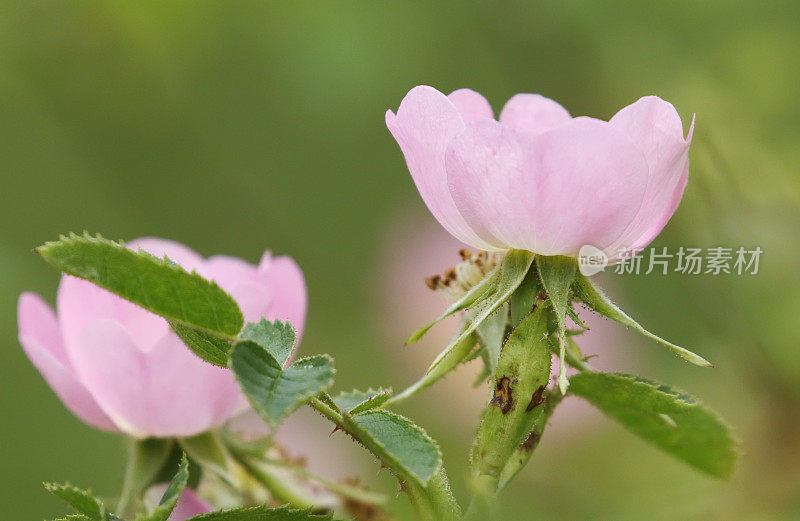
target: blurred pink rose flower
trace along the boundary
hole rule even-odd
[[[464,88],[446,96],[430,86],[414,87],[403,100],[396,114],[386,111],[386,124],[405,155],[406,163],[423,200],[441,225],[460,241],[476,248],[492,251],[523,249],[539,254],[577,256],[581,246],[591,245],[605,251],[615,261],[620,250],[643,249],[661,232],[680,202],[688,177],[688,154],[694,121],[685,140],[681,119],[671,104],[654,96],[645,97],[619,111],[609,122],[587,117],[572,117],[559,103],[536,94],[517,94],[507,102],[496,122],[488,102],[478,93]]]
[[[170,516],[167,521],[184,521],[192,517],[213,511],[212,507],[200,498],[193,489],[185,488],[178,500]],[[149,488],[145,496],[145,502],[154,506],[159,504],[161,498],[168,488],[168,483],[164,483],[153,486]]]
[[[205,363],[185,347],[163,319],[86,281],[63,275],[57,294],[57,314],[35,293],[22,293],[18,305],[19,340],[28,357],[69,410],[86,423],[103,430],[121,432],[134,437],[186,437],[217,427],[248,406],[229,370]],[[128,243],[129,249],[139,248],[161,258],[165,255],[188,271],[196,270],[202,276],[214,280],[237,301],[247,321],[256,321],[262,318],[288,320],[301,334],[306,311],[306,286],[299,266],[289,257],[273,257],[266,251],[257,267],[234,257],[218,256],[204,259],[191,249],[174,242],[153,238],[145,238]]]

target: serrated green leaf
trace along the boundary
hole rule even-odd
[[[577,271],[577,261],[573,258],[562,256],[547,256],[537,255],[536,259],[539,276],[555,312],[558,323],[559,351],[560,365],[558,383],[560,391],[564,394],[568,386],[565,357],[566,353],[566,316],[569,306],[569,290]]]
[[[715,413],[689,396],[664,385],[632,375],[582,372],[571,377],[570,392],[581,397],[641,437],[700,470],[715,477],[728,478],[732,475],[737,455],[736,446],[728,426],[723,423]]]
[[[243,317],[237,303],[216,284],[195,273],[189,273],[168,259],[159,259],[142,251],[135,252],[118,243],[103,238],[71,234],[54,242],[48,242],[36,250],[45,260],[63,272],[89,281],[165,318],[177,333],[198,356],[213,364],[226,366],[229,344],[243,327]]]
[[[279,320],[272,322],[262,318],[260,322],[254,323],[247,323],[239,336],[240,340],[250,340],[261,346],[269,352],[282,367],[285,367],[287,363],[293,354],[295,349],[296,332],[292,325],[288,322],[283,322]]]
[[[196,328],[177,323],[169,320],[167,321],[171,328],[186,346],[199,357],[204,360],[215,365],[225,367],[230,353],[232,339],[222,338]]]
[[[314,514],[309,510],[296,510],[284,507],[278,508],[267,508],[263,506],[259,506],[225,511],[221,511],[198,515],[191,518],[187,521],[333,521],[333,514]]]
[[[136,517],[136,521],[166,521],[170,516],[188,481],[189,476],[188,465],[188,460],[185,454],[184,454],[179,465],[177,472],[170,482],[158,505],[150,515],[141,515]]]
[[[441,454],[435,442],[420,428],[404,417],[382,410],[373,410],[362,413],[354,417],[347,413],[339,410],[330,398],[324,400],[325,392],[318,397],[311,400],[310,405],[371,452],[377,458],[395,475],[422,517],[428,519],[456,520],[461,518],[458,506],[450,491],[445,472],[441,464]],[[431,468],[435,469],[431,475]]]
[[[534,259],[534,254],[524,250],[510,250],[496,269],[478,285],[483,288],[478,296],[469,305],[470,314],[466,314],[460,334],[442,351],[432,363],[425,376],[404,391],[390,399],[387,403],[396,403],[406,399],[431,385],[443,377],[468,358],[474,347],[474,331],[478,326],[507,301],[524,279]]]
[[[425,485],[441,466],[441,454],[437,445],[424,430],[403,416],[384,410],[372,410],[353,416],[350,420],[361,441],[365,443],[372,452],[380,456],[392,468],[401,468],[412,478]]]
[[[298,360],[286,369],[264,348],[252,341],[248,340],[237,343],[230,356],[230,365],[243,391],[256,411],[271,426],[277,426],[283,418],[315,395],[327,389],[333,384],[334,376],[333,359],[326,355],[319,355]]]
[[[106,521],[106,509],[102,502],[93,496],[91,491],[78,488],[73,486],[68,483],[64,484],[52,483],[45,483],[44,486],[49,492],[63,500],[69,504],[79,512],[94,521]]]
[[[392,393],[391,389],[369,389],[365,391],[354,390],[349,392],[341,393],[332,399],[337,408],[349,412],[352,416],[381,406],[390,398]]]
[[[335,403],[328,393],[322,392],[317,397],[321,402],[333,410],[338,413],[342,412]]]
[[[576,296],[585,304],[597,312],[624,325],[632,328],[643,335],[656,341],[668,347],[684,359],[696,365],[706,367],[713,367],[713,365],[702,357],[682,347],[676,345],[659,337],[645,329],[613,303],[607,296],[586,277],[578,272],[573,286]]]

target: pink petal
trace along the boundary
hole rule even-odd
[[[679,115],[671,104],[655,96],[647,96],[619,111],[608,123],[626,134],[636,142],[646,157],[649,167],[649,179],[642,206],[636,217],[624,234],[611,248],[610,254],[616,254],[619,249],[640,249],[648,245],[661,231],[677,208],[688,179],[688,153],[691,137],[684,139],[682,123]]]
[[[149,349],[169,331],[166,321],[158,316],[87,281],[66,275],[61,279],[57,295],[58,318],[66,347],[70,356],[81,347],[78,337],[89,322],[99,319],[106,319],[117,322],[133,334],[133,340],[139,349],[145,351]]]
[[[152,404],[153,418],[158,420],[157,430],[151,431],[152,435],[186,437],[220,426],[240,410],[244,399],[231,371],[205,362],[193,354],[175,336],[171,335],[162,340],[151,352],[147,353],[148,381],[148,390]]]
[[[271,257],[267,252],[259,265],[259,276],[271,295],[271,299],[265,315],[270,320],[278,319],[290,322],[297,332],[297,340],[296,345],[298,345],[304,329],[307,305],[307,289],[302,272],[293,259],[287,256]]]
[[[200,514],[211,512],[212,508],[199,498],[193,490],[185,488],[172,513],[167,521],[183,521]]]
[[[234,287],[240,284],[251,283],[257,281],[257,267],[241,259],[234,257],[222,255],[216,255],[205,260],[198,271],[202,276],[208,279],[213,280],[222,288],[228,292]]]
[[[442,226],[461,241],[477,248],[488,249],[496,249],[479,238],[467,224],[456,208],[448,189],[444,160],[445,151],[449,142],[464,126],[464,122],[457,108],[444,94],[429,86],[419,86],[412,89],[403,99],[396,115],[388,110],[386,114],[386,125],[396,140],[404,155],[410,173],[424,202]]]
[[[516,94],[506,103],[501,112],[499,120],[502,124],[520,132],[541,133],[568,122],[572,119],[568,111],[557,102],[538,94]]]
[[[194,516],[206,513],[211,512],[212,508],[200,498],[193,489],[185,488],[178,500],[173,511],[167,521],[184,521]],[[166,491],[169,485],[166,483],[152,486],[147,492],[146,497],[149,503],[156,505],[160,503],[161,498]]]
[[[447,152],[447,171],[453,197],[458,209],[469,225],[485,241],[511,248],[525,249],[544,255],[576,255],[582,245],[589,244],[604,248],[621,235],[638,211],[647,182],[648,168],[643,155],[632,141],[607,123],[582,116],[542,134],[519,133],[499,123],[482,120],[471,124],[453,140]]]
[[[464,123],[467,124],[479,119],[494,119],[494,115],[490,105],[486,99],[480,94],[473,90],[464,88],[453,91],[447,97],[456,108],[461,116]]]
[[[32,292],[23,292],[18,299],[18,326],[19,336],[29,338],[37,343],[54,357],[56,361],[68,368],[70,367],[68,356],[64,348],[60,329],[52,309],[40,296]]]
[[[18,311],[19,341],[28,357],[66,407],[76,416],[84,422],[99,429],[116,432],[116,427],[99,407],[89,392],[73,373],[64,349],[56,318],[49,306],[38,295],[31,293],[24,293],[19,298]]]
[[[262,317],[268,317],[270,306],[274,297],[271,292],[270,288],[263,285],[257,282],[244,283],[238,284],[228,290],[228,292],[238,304],[246,322],[256,322],[260,321]]]
[[[128,333],[119,323],[102,319],[88,323],[80,337],[81,348],[72,354],[75,370],[103,410],[123,432],[134,437],[184,437],[194,435],[220,425],[240,406],[239,390],[229,371],[204,362],[194,355],[173,335],[167,335],[147,353],[138,349]]]

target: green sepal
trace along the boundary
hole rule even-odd
[[[159,259],[141,250],[133,251],[118,243],[96,236],[70,234],[57,241],[46,243],[35,250],[48,262],[64,273],[87,280],[166,319],[193,352],[203,359],[215,365],[226,367],[229,344],[241,330],[244,320],[237,303],[215,283],[207,280],[196,273],[189,273],[167,258]]]
[[[459,309],[469,308],[470,312],[466,314],[459,334],[434,360],[423,378],[399,394],[390,399],[388,403],[395,403],[403,400],[430,386],[467,359],[475,346],[474,332],[477,327],[508,300],[523,280],[533,262],[534,254],[524,250],[510,250],[495,270],[470,291],[468,296],[477,288],[481,288],[477,295],[473,295],[468,304]]]
[[[446,318],[458,312],[471,307],[486,297],[487,293],[491,292],[493,287],[499,279],[501,269],[499,264],[477,284],[468,290],[468,292],[460,299],[453,303],[437,318],[433,321],[427,324],[415,332],[407,339],[406,344],[410,344],[417,341],[435,325]]]
[[[583,357],[580,348],[572,338],[568,331],[566,342],[565,362],[570,366],[581,371],[593,371],[593,368],[585,361],[590,357]],[[560,354],[560,348],[558,338],[554,338],[551,336],[549,340],[550,352],[557,356]]]
[[[240,386],[256,412],[272,427],[277,426],[285,417],[311,398],[332,386],[335,372],[332,358],[327,355],[320,355],[304,358],[296,361],[286,369],[263,347],[252,341],[238,341],[231,354],[230,365]]]
[[[539,276],[555,312],[558,323],[559,353],[560,366],[558,380],[558,385],[562,394],[566,393],[568,382],[566,374],[566,316],[569,305],[569,291],[577,271],[577,261],[573,258],[562,256],[547,256],[537,255],[536,259]]]
[[[173,444],[168,456],[161,467],[155,475],[152,481],[154,483],[167,483],[174,477],[176,468],[178,468],[185,452],[182,448],[179,443]],[[203,474],[203,471],[199,463],[193,459],[187,452],[188,460],[189,478],[186,488],[197,489]]]
[[[184,453],[181,459],[177,472],[170,482],[165,492],[152,513],[148,515],[140,515],[136,516],[136,521],[167,521],[171,514],[189,479],[188,460]]]
[[[667,386],[642,378],[625,374],[614,373],[582,372],[571,377],[570,393],[583,398],[642,438],[703,472],[719,478],[729,478],[733,472],[737,455],[736,444],[729,428],[714,412],[691,397]]]
[[[538,301],[542,288],[537,269],[534,264],[529,270],[521,283],[509,299],[511,326],[514,327],[527,315],[532,312]]]
[[[481,323],[507,301],[525,277],[534,259],[534,254],[524,250],[509,250],[498,267],[494,283],[489,286],[480,298],[473,303],[469,308],[475,310],[468,317],[460,336],[447,347],[434,361],[428,370],[429,374],[440,364],[456,366],[466,354],[452,348],[459,344],[459,340],[465,338]]]
[[[580,334],[589,329],[580,317],[571,306],[567,306],[567,314],[575,324],[579,326],[581,329],[577,331],[573,332],[573,334]]]
[[[668,347],[684,359],[696,365],[706,367],[713,367],[713,365],[702,357],[688,350],[663,339],[648,331],[619,308],[596,286],[586,277],[578,272],[573,285],[574,294],[577,298],[595,311],[626,326],[630,327],[643,335],[656,341]]]
[[[92,495],[91,491],[78,488],[73,486],[68,483],[64,484],[52,483],[45,483],[44,486],[49,492],[63,500],[77,510],[80,514],[93,521],[106,521],[107,512],[103,503]]]
[[[354,390],[349,392],[344,392],[332,398],[333,402],[340,411],[347,411],[350,415],[355,415],[365,411],[377,408],[384,404],[392,395],[391,389],[381,389],[376,390],[372,389],[365,391]]]

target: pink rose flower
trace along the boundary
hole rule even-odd
[[[480,94],[465,88],[446,96],[430,86],[417,86],[406,95],[396,114],[386,111],[386,124],[405,155],[406,163],[423,200],[441,225],[459,240],[474,247],[492,251],[523,249],[539,254],[577,256],[581,246],[590,245],[605,251],[614,261],[621,250],[641,250],[659,234],[680,203],[688,175],[688,154],[694,122],[685,140],[681,119],[672,105],[656,96],[645,97],[619,111],[609,122],[587,117],[572,117],[560,104],[537,94],[517,94],[507,102],[496,122],[490,105]]]
[[[165,320],[84,280],[63,275],[57,294],[57,314],[35,293],[22,293],[18,305],[19,340],[28,357],[69,410],[87,424],[108,431],[121,432],[134,437],[187,437],[218,427],[248,406],[230,371],[205,362],[193,354],[170,329]],[[306,311],[306,287],[300,268],[288,257],[273,257],[266,251],[257,267],[233,257],[217,256],[205,259],[187,247],[167,240],[146,238],[130,242],[128,248],[142,249],[158,257],[165,255],[188,271],[196,270],[202,276],[214,280],[237,301],[247,321],[257,321],[263,318],[288,320],[301,333]]]
[[[181,494],[170,516],[167,521],[184,521],[198,515],[211,512],[213,508],[201,499],[193,489],[185,488]],[[159,504],[161,498],[166,491],[168,487],[167,483],[155,485],[148,489],[145,499],[146,502],[154,506]]]

